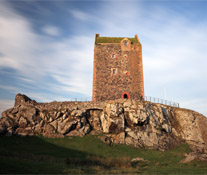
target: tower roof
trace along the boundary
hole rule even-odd
[[[126,37],[101,37],[97,36],[96,41],[97,45],[99,43],[119,43]],[[131,42],[135,43],[139,43],[138,38],[137,40],[136,36],[133,38],[128,38]]]

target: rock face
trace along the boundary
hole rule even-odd
[[[180,163],[188,163],[194,160],[205,161],[207,161],[207,154],[203,154],[195,152],[192,152],[188,154],[183,155],[185,156],[185,159],[181,160]]]
[[[120,100],[101,102],[62,102],[38,103],[25,96],[17,93],[14,107],[3,112],[0,121],[0,135],[42,135],[46,137],[55,137],[82,136],[89,134],[100,135],[99,138],[105,142],[109,143],[124,144],[131,145],[135,147],[164,150],[175,146],[183,142],[187,142],[194,151],[206,153],[207,151],[207,135],[206,131],[207,125],[207,119],[202,115],[196,112],[184,109],[171,107],[166,105],[156,104],[150,102],[129,100]]]

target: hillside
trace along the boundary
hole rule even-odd
[[[173,147],[177,145],[181,142],[185,142],[191,145],[192,149],[202,152],[206,152],[207,134],[206,136],[207,120],[203,115],[193,111],[144,101],[123,100],[125,99],[112,101],[100,102],[62,102],[38,103],[26,96],[17,93],[14,107],[3,112],[0,121],[0,135],[42,135],[45,137],[56,137],[79,136],[83,136],[89,134],[95,135],[102,134],[102,140],[108,143],[127,144],[135,147],[165,150]]]
[[[39,140],[48,140],[45,138],[59,138],[59,140],[62,144],[61,138],[67,142],[71,138],[75,136],[91,139],[90,134],[95,136],[92,138],[97,138],[106,143],[109,147],[115,144],[119,144],[121,147],[125,145],[131,145],[130,149],[138,150],[143,149],[152,149],[162,151],[166,151],[176,149],[183,144],[188,144],[193,152],[188,154],[184,163],[195,160],[207,160],[206,150],[207,138],[206,132],[207,124],[207,119],[202,115],[194,111],[143,101],[126,100],[122,99],[113,101],[99,102],[62,102],[38,103],[25,95],[17,94],[14,107],[3,112],[0,121],[0,134],[3,136],[38,136],[38,137],[30,137]],[[177,160],[177,164],[184,156],[180,154]],[[71,149],[80,150],[79,146],[83,147],[86,145],[78,145],[78,147]],[[132,158],[131,154],[125,156]],[[105,161],[100,158],[98,161]],[[74,161],[68,160],[71,164]],[[97,157],[92,160],[96,161]],[[41,134],[44,137],[39,137]],[[4,137],[0,138],[3,139],[7,139]],[[21,140],[19,137],[14,137]],[[130,162],[128,157],[127,161]]]
[[[191,151],[187,144],[182,144],[175,148],[174,149],[162,152],[155,150],[146,150],[125,145],[115,144],[109,145],[103,142],[95,136],[88,135],[83,137],[66,138],[49,138],[32,136],[21,137],[17,136],[5,137],[0,137],[0,172],[4,174],[72,174],[130,174],[134,173],[143,174],[206,174],[207,170],[207,162],[195,161],[185,164],[179,162],[184,158],[184,154]],[[143,161],[131,162],[132,159],[137,157],[145,159]]]

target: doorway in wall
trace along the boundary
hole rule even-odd
[[[130,99],[129,93],[128,92],[124,92],[122,95],[122,98],[126,99]]]
[[[128,95],[126,94],[124,94],[124,98],[127,99],[128,99]]]

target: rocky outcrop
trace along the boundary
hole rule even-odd
[[[180,163],[185,163],[183,164],[188,163],[195,160],[202,161],[207,161],[207,154],[203,154],[196,152],[192,152],[188,154],[183,155],[185,156],[185,159],[181,160]]]
[[[194,111],[143,101],[126,100],[124,99],[112,101],[100,102],[62,102],[38,103],[24,95],[17,94],[14,107],[3,112],[0,121],[0,135],[42,135],[46,137],[56,137],[81,136],[88,134],[100,135],[98,137],[105,142],[109,143],[124,144],[131,145],[135,147],[155,149],[163,150],[171,148],[183,142],[187,142],[195,152],[206,152],[207,136],[206,132],[207,124],[207,119],[202,115]]]
[[[131,163],[145,162],[148,162],[148,160],[146,160],[140,157],[135,157],[137,158],[133,158],[131,161]]]
[[[18,93],[20,94],[17,94],[15,98],[15,102],[14,107],[16,107],[23,104],[34,104],[37,102],[35,100],[31,100],[30,98],[25,95]]]

